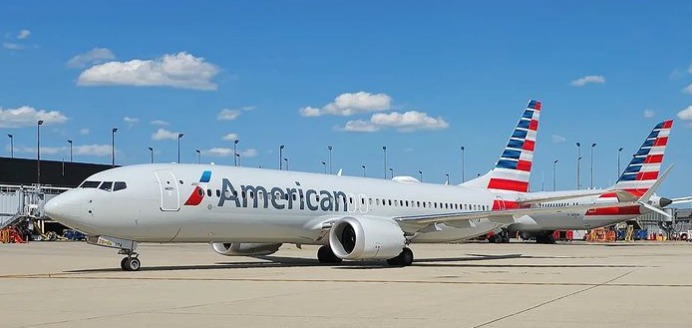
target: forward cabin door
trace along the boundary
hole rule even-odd
[[[180,211],[180,197],[178,184],[175,177],[172,172],[168,171],[156,171],[155,173],[157,178],[159,182],[161,194],[161,204],[160,209],[163,211]]]

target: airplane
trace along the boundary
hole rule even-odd
[[[539,192],[529,193],[533,200],[532,205],[539,207],[565,206],[592,203],[599,203],[618,202],[618,195],[611,190],[623,190],[628,193],[621,195],[620,200],[624,197],[634,199],[641,196],[652,188],[658,177],[673,122],[671,119],[656,124],[615,184],[606,190],[596,190],[592,189],[582,190],[583,196],[558,200],[550,200],[565,194],[573,195],[578,194],[579,190],[548,192]],[[626,207],[591,209],[581,213],[537,214],[523,217],[503,228],[509,234],[521,233],[524,238],[535,238],[538,243],[554,243],[553,232],[557,230],[586,230],[610,225],[629,220],[651,212],[656,212],[668,217],[671,216],[660,209],[674,203],[676,204],[690,201],[689,197],[673,199],[652,195],[648,201]]]
[[[640,199],[605,205],[595,203],[563,207],[525,207],[519,199],[528,189],[528,180],[541,106],[540,102],[531,100],[523,113],[498,164],[488,175],[489,185],[482,187],[446,185],[423,183],[406,178],[389,180],[253,168],[198,164],[144,164],[113,168],[90,176],[77,188],[65,192],[49,200],[43,208],[46,215],[67,226],[86,233],[88,243],[118,249],[123,256],[120,267],[126,271],[137,271],[142,267],[136,248],[138,243],[210,243],[217,253],[230,256],[256,256],[273,254],[284,243],[321,245],[316,255],[320,263],[336,264],[344,260],[386,260],[389,265],[404,266],[412,264],[414,257],[409,244],[419,242],[449,242],[480,234],[526,215],[549,214],[554,215],[567,211],[585,211],[589,209],[626,207],[649,199],[650,195],[645,193]],[[556,201],[570,195],[558,195]]]

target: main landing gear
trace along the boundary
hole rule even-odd
[[[414,257],[413,253],[409,247],[405,247],[399,255],[393,258],[387,260],[387,263],[392,266],[408,266],[412,264]],[[319,248],[317,254],[318,261],[323,264],[338,264],[342,262],[342,259],[336,256],[333,252],[330,247],[325,245]]]
[[[342,262],[342,259],[336,256],[333,252],[329,246],[324,245],[319,248],[317,254],[318,261],[323,264],[337,264]]]
[[[120,264],[122,269],[125,271],[139,271],[141,267],[141,262],[138,258],[139,254],[131,250],[127,249],[123,249],[118,252],[118,254],[123,254],[128,255],[122,259]]]
[[[396,257],[387,260],[387,263],[392,266],[408,266],[412,264],[414,257],[413,253],[410,248],[406,247],[405,247],[400,254]]]

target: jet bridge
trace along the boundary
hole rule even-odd
[[[21,223],[30,220],[34,225],[34,229],[33,233],[42,235],[46,233],[46,225],[54,222],[43,215],[43,205],[50,199],[69,188],[59,188],[46,185],[33,185],[29,186],[15,185],[0,185],[0,230],[4,230],[12,227],[20,226]]]

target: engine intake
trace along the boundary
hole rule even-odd
[[[213,243],[212,246],[214,251],[222,255],[229,256],[245,256],[268,255],[275,253],[279,249],[282,244],[256,243]]]
[[[361,259],[389,259],[395,257],[401,253],[405,245],[406,241],[404,234],[400,227],[396,222],[386,219],[366,217],[347,217],[338,220],[333,225],[330,231],[329,240],[330,247],[335,255],[340,258],[352,260]]]

